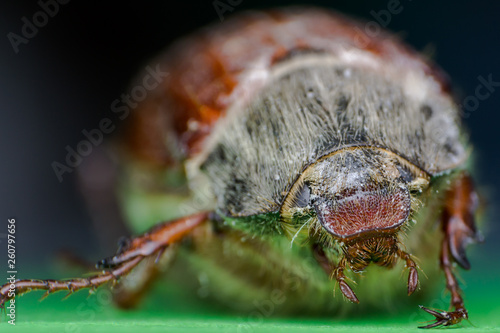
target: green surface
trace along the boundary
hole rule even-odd
[[[80,291],[62,302],[63,293],[52,295],[39,303],[39,299],[44,292],[31,293],[18,298],[16,302],[16,326],[7,324],[8,317],[3,316],[0,326],[1,332],[172,332],[300,332],[372,332],[376,331],[391,332],[425,332],[417,329],[418,324],[430,319],[430,316],[417,309],[392,314],[386,311],[375,314],[356,314],[343,318],[326,317],[316,318],[307,317],[303,318],[274,318],[270,316],[263,319],[255,317],[256,311],[249,313],[229,314],[212,303],[197,300],[182,289],[164,285],[160,281],[154,293],[150,293],[140,309],[131,311],[118,310],[111,303],[109,290],[101,287],[95,295],[88,297],[86,291]],[[473,326],[466,320],[454,332],[500,332],[500,289],[497,285],[500,275],[497,271],[491,272],[486,261],[477,271],[463,272],[461,277],[468,283],[463,287],[466,297],[466,302]],[[442,306],[447,303],[448,295],[444,293],[423,305],[432,306]]]

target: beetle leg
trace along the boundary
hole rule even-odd
[[[199,213],[173,221],[170,221],[154,226],[151,230],[140,236],[128,241],[123,241],[118,251],[114,256],[103,259],[95,265],[99,268],[113,268],[134,258],[139,256],[146,257],[157,255],[169,245],[178,241],[189,233],[200,224],[208,219],[208,213]]]
[[[153,283],[169,265],[173,258],[176,252],[176,244],[171,244],[164,251],[160,250],[158,254],[142,261],[132,272],[121,279],[119,285],[113,291],[113,301],[120,307],[126,309],[134,308],[151,287]]]
[[[450,312],[439,310],[430,309],[420,305],[419,307],[423,310],[435,316],[436,321],[428,325],[419,327],[425,329],[437,327],[442,326],[449,326],[460,322],[463,318],[467,318],[467,314],[465,308],[464,311],[458,311]]]
[[[316,260],[320,265],[323,270],[330,276],[333,272],[335,268],[335,266],[327,257],[323,249],[320,245],[314,243],[313,248],[313,253]]]
[[[144,234],[133,239],[113,257],[104,259],[98,263],[98,267],[109,268],[101,273],[87,278],[80,278],[65,280],[19,280],[15,281],[16,296],[34,290],[46,290],[44,297],[57,291],[67,290],[70,294],[81,289],[91,289],[91,292],[101,285],[111,281],[115,283],[122,277],[128,274],[146,258],[151,258],[154,260],[159,255],[170,245],[179,241],[186,236],[201,224],[209,220],[209,213],[203,212],[157,225]],[[12,298],[11,288],[11,284],[9,283],[0,287],[0,307],[3,307],[5,303]]]
[[[340,289],[345,297],[349,300],[354,303],[359,303],[359,301],[356,295],[349,285],[345,282],[345,278],[344,272],[346,265],[346,259],[342,258],[337,266],[334,271],[333,274],[335,278],[339,284]]]
[[[440,262],[446,278],[446,287],[451,293],[451,306],[455,308],[455,311],[451,311],[449,312],[441,310],[434,310],[421,306],[420,308],[436,317],[436,322],[426,326],[420,327],[418,328],[430,328],[440,326],[450,326],[458,323],[463,319],[468,319],[468,313],[464,306],[463,300],[460,293],[461,293],[457,280],[452,271],[452,262],[450,254],[448,239],[445,237],[442,243],[441,255]]]
[[[450,307],[454,308],[456,311],[448,312],[439,310],[435,311],[421,306],[422,309],[436,317],[436,322],[420,328],[429,328],[441,325],[446,326],[457,324],[463,319],[468,319],[468,313],[465,308],[460,289],[452,268],[453,260],[465,269],[469,269],[470,265],[465,254],[465,249],[466,245],[474,241],[482,241],[482,237],[476,228],[474,220],[474,214],[478,204],[478,198],[473,188],[472,180],[468,174],[464,172],[454,180],[452,185],[445,195],[445,204],[442,217],[442,227],[444,234],[444,238],[442,242],[440,260],[440,264],[445,274],[446,282],[446,287],[451,293]]]
[[[175,254],[176,244],[171,244],[163,252],[159,251],[158,255],[144,260],[139,264],[128,274],[120,279],[119,285],[113,289],[113,300],[118,307],[125,309],[134,308],[150,288],[154,282],[168,266]],[[65,262],[69,266],[79,269],[84,272],[95,269],[95,263],[89,262],[76,255],[70,251],[60,251],[57,256],[58,260]],[[129,242],[129,238],[121,238],[118,242],[118,253]]]
[[[406,261],[406,266],[409,267],[408,283],[408,296],[410,296],[416,289],[418,285],[418,281],[419,279],[418,277],[417,266],[416,264],[409,254],[405,252],[398,248],[398,252],[397,253],[400,258]]]
[[[478,197],[473,187],[473,183],[471,177],[464,172],[455,179],[453,184],[446,194],[445,201],[445,205],[442,218],[442,225],[443,231],[448,242],[448,248],[454,260],[464,269],[470,269],[470,264],[466,256],[465,249],[468,244],[477,241],[482,241],[482,236],[477,230],[475,224],[474,215],[478,205],[479,201]]]
[[[346,276],[345,278],[344,272],[346,265],[346,259],[342,258],[337,266],[330,262],[326,256],[323,249],[317,244],[314,247],[314,254],[315,258],[323,269],[327,274],[334,277],[339,284],[339,287],[344,296],[349,300],[354,303],[360,303],[356,295],[350,286],[345,282]]]

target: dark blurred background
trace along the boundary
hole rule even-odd
[[[129,81],[148,61],[172,41],[206,24],[221,22],[213,1],[122,1],[118,2],[72,1],[60,6],[58,12],[25,44],[19,44],[19,53],[15,52],[8,38],[10,31],[21,36],[24,16],[30,21],[41,8],[37,1],[2,1],[0,7],[0,81],[1,131],[0,196],[1,213],[0,234],[7,234],[7,218],[16,217],[17,257],[18,277],[25,277],[33,263],[49,265],[56,249],[69,248],[93,261],[111,253],[103,253],[90,222],[90,218],[76,185],[75,173],[65,175],[62,184],[58,180],[51,166],[52,161],[65,161],[66,145],[73,147],[82,139],[82,130],[96,128],[101,118],[111,116],[110,103],[127,90]],[[500,2],[486,1],[421,1],[401,0],[402,12],[392,16],[387,28],[398,33],[417,50],[433,51],[435,60],[450,76],[462,99],[474,95],[480,76],[500,82]],[[477,159],[475,174],[482,193],[487,196],[488,220],[486,244],[475,247],[475,259],[481,269],[488,269],[487,260],[500,251],[498,215],[495,210],[499,202],[498,189],[500,185],[499,124],[500,86],[488,98],[480,102],[464,121],[469,128]],[[390,0],[376,1],[333,0],[329,1],[310,1],[306,3],[327,7],[367,20],[374,20],[372,13],[387,9]],[[305,3],[296,1],[232,1],[234,9],[223,14],[225,18],[249,9]],[[0,267],[6,267],[5,238],[0,238]]]

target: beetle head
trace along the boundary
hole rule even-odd
[[[351,244],[377,238],[394,237],[408,219],[412,211],[412,206],[416,201],[412,199],[411,192],[428,184],[425,174],[419,169],[397,155],[384,149],[369,147],[352,147],[334,152],[320,159],[306,168],[293,187],[282,209],[283,215],[294,216],[293,212],[302,210],[316,217],[323,230],[340,242],[346,244]],[[383,241],[388,250],[392,243]]]
[[[339,284],[343,294],[352,302],[358,302],[356,295],[344,280],[343,270],[348,266],[355,272],[360,272],[371,263],[387,267],[393,267],[399,259],[403,259],[409,268],[408,285],[408,296],[417,289],[418,279],[417,266],[410,255],[400,248],[397,233],[405,224],[418,201],[413,199],[411,192],[421,192],[430,182],[427,174],[396,154],[380,148],[366,147],[351,147],[328,154],[305,169],[292,188],[283,205],[281,212],[285,221],[284,225],[287,232],[287,218],[291,225],[297,216],[313,216],[306,221],[318,221],[312,224],[314,229],[322,235],[326,234],[340,245],[341,257],[333,273]],[[302,226],[294,237],[301,231]]]
[[[312,205],[321,224],[325,230],[337,238],[348,239],[365,236],[369,234],[395,231],[407,220],[411,209],[411,200],[408,188],[394,160],[385,154],[371,149],[367,150],[358,149],[353,151],[344,151],[318,162],[305,177],[305,181],[310,187]]]

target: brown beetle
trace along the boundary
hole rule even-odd
[[[154,63],[170,74],[132,113],[120,145],[127,191],[124,204],[148,207],[148,192],[157,188],[178,207],[169,206],[169,221],[152,227],[148,232],[122,243],[116,254],[99,262],[103,272],[91,277],[66,280],[17,280],[17,294],[41,288],[49,293],[62,290],[73,292],[83,288],[94,288],[127,275],[135,268],[141,277],[136,284],[144,287],[155,273],[154,267],[175,249],[173,245],[185,238],[192,240],[187,246],[193,256],[201,257],[215,286],[225,287],[217,271],[245,282],[248,293],[230,291],[245,301],[263,298],[277,286],[282,286],[290,308],[325,308],[322,304],[333,303],[332,309],[342,305],[325,292],[333,289],[330,277],[337,282],[343,295],[354,304],[360,302],[346,279],[359,280],[358,295],[366,296],[368,304],[378,305],[380,298],[391,293],[398,275],[370,270],[370,264],[391,268],[404,263],[408,269],[407,295],[411,295],[419,286],[418,270],[422,268],[432,278],[439,269],[433,258],[438,256],[451,296],[452,312],[422,309],[436,316],[436,322],[424,328],[455,324],[468,317],[453,270],[454,261],[467,270],[470,266],[465,254],[465,245],[480,238],[473,221],[478,199],[465,166],[468,156],[456,105],[450,95],[446,77],[440,70],[389,34],[368,35],[358,22],[324,10],[293,8],[243,14],[182,40]],[[134,303],[145,288],[122,289],[118,298],[123,305]],[[301,276],[301,287],[292,287],[283,279],[293,273]],[[173,194],[172,176],[189,192]],[[9,284],[0,289],[1,304],[8,301]],[[369,292],[362,286],[369,280],[377,282],[377,287]],[[365,272],[364,281],[359,279],[359,272]],[[442,228],[433,228],[437,220]],[[418,266],[415,257],[423,261]]]

